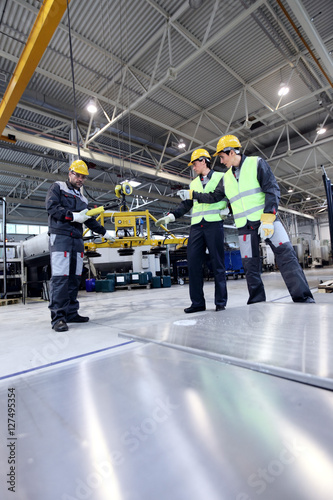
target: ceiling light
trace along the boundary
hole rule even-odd
[[[282,83],[281,82],[278,93],[279,96],[283,96],[287,94],[288,94],[289,90],[290,90],[288,86],[286,84]]]
[[[321,135],[325,133],[326,132],[326,128],[322,126],[318,126],[316,132],[319,135]]]
[[[288,193],[292,193],[293,192],[293,188],[289,187],[288,189]]]
[[[179,143],[178,144],[178,148],[181,149],[185,149],[186,147],[186,145],[184,141],[182,140],[184,139],[180,139]]]
[[[310,201],[311,199],[310,195],[309,197],[308,195],[306,198],[306,201]]]
[[[90,100],[87,106],[87,111],[91,114],[93,114],[97,112],[97,108],[96,103],[94,100]]]

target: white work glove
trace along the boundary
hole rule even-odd
[[[110,231],[106,231],[105,235],[104,236],[105,239],[110,243],[114,243],[116,239],[111,233]]]
[[[193,198],[193,190],[181,190],[177,191],[177,196],[179,196],[183,201],[188,200]]]
[[[155,222],[155,226],[158,227],[159,227],[162,225],[166,225],[171,222],[174,222],[175,220],[175,216],[171,213],[166,216],[161,218]]]
[[[275,214],[263,213],[261,216],[261,223],[258,230],[258,233],[262,239],[268,239],[272,237],[274,233],[274,222],[276,218]]]
[[[83,223],[91,217],[85,214],[88,212],[88,208],[78,212],[73,212],[73,222]]]
[[[229,214],[229,208],[224,208],[226,209],[221,209],[220,212],[220,216],[222,220],[226,219]]]

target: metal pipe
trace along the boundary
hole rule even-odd
[[[332,88],[333,86],[332,81],[327,73],[302,35],[286,9],[280,0],[276,0],[278,4],[292,26],[296,33],[299,37],[307,49],[309,53]],[[309,27],[309,24],[307,18],[304,14],[303,9],[298,9],[295,14],[296,6],[296,1],[290,2],[289,0],[289,7],[293,10],[294,14],[301,17],[303,22],[307,22],[307,26]],[[331,67],[332,63],[329,59],[328,55],[326,54],[325,50],[321,50],[322,48],[322,43],[316,45],[316,50],[320,53],[321,57],[327,61],[328,66]],[[312,44],[315,41],[313,37],[310,37],[312,40]],[[311,26],[313,34],[314,34],[313,26],[312,28]],[[317,42],[320,41],[316,38]],[[308,36],[310,34],[307,32]],[[300,5],[297,6],[300,7]]]

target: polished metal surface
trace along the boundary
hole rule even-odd
[[[230,363],[318,386],[333,389],[333,337],[332,333],[333,317],[332,303],[303,304],[291,303],[261,303],[248,306],[229,308],[222,312],[208,311],[184,316],[183,320],[165,322],[138,328],[121,336],[128,338],[139,339],[176,347],[187,351],[200,353]]]
[[[17,498],[21,500],[190,500],[282,500],[331,500],[333,488],[333,443],[332,426],[333,392],[214,361],[203,357],[158,345],[146,344],[121,352],[108,352],[67,364],[0,381],[0,432],[1,438],[0,459],[0,496],[2,500]],[[8,436],[7,415],[8,388],[14,388],[16,397],[15,437]],[[7,478],[11,448],[15,451],[15,493],[8,490]]]

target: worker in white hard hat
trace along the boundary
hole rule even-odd
[[[211,205],[206,206],[192,199],[191,192],[195,191],[203,193],[211,193],[223,177],[223,173],[211,170],[211,157],[208,151],[200,148],[193,151],[189,165],[191,166],[196,177],[191,183],[187,195],[178,207],[167,215],[154,223],[158,226],[165,225],[184,215],[191,210],[191,225],[187,251],[187,258],[189,277],[189,288],[191,303],[190,307],[184,309],[185,314],[206,310],[206,304],[203,289],[203,267],[206,257],[206,248],[208,250],[215,281],[215,311],[221,311],[225,309],[227,302],[227,294],[224,255],[224,240],[223,217],[220,213],[226,210],[226,202],[221,200]]]
[[[103,236],[112,243],[116,238],[93,218],[87,215],[88,209],[88,201],[81,191],[83,185],[89,173],[86,163],[79,159],[70,164],[67,182],[57,181],[50,186],[46,199],[46,209],[48,213],[48,221],[50,240],[51,277],[50,288],[50,302],[51,320],[52,328],[58,332],[68,331],[68,323],[83,323],[88,321],[90,317],[78,315],[79,304],[77,296],[81,280],[83,265],[84,244],[83,239],[83,223],[94,232]]]
[[[198,192],[192,192],[192,197],[202,203],[215,203],[219,200],[227,198],[231,206],[235,224],[238,230],[240,250],[249,292],[248,304],[265,301],[266,297],[261,275],[260,240],[264,240],[271,248],[275,255],[276,262],[291,296],[294,302],[301,302],[314,303],[313,297],[303,271],[299,263],[295,252],[287,234],[277,214],[280,197],[280,191],[275,177],[269,165],[265,160],[258,156],[248,157],[241,153],[241,144],[237,136],[231,135],[224,135],[218,142],[215,154],[228,169],[220,183],[216,187],[215,192],[207,194]]]

